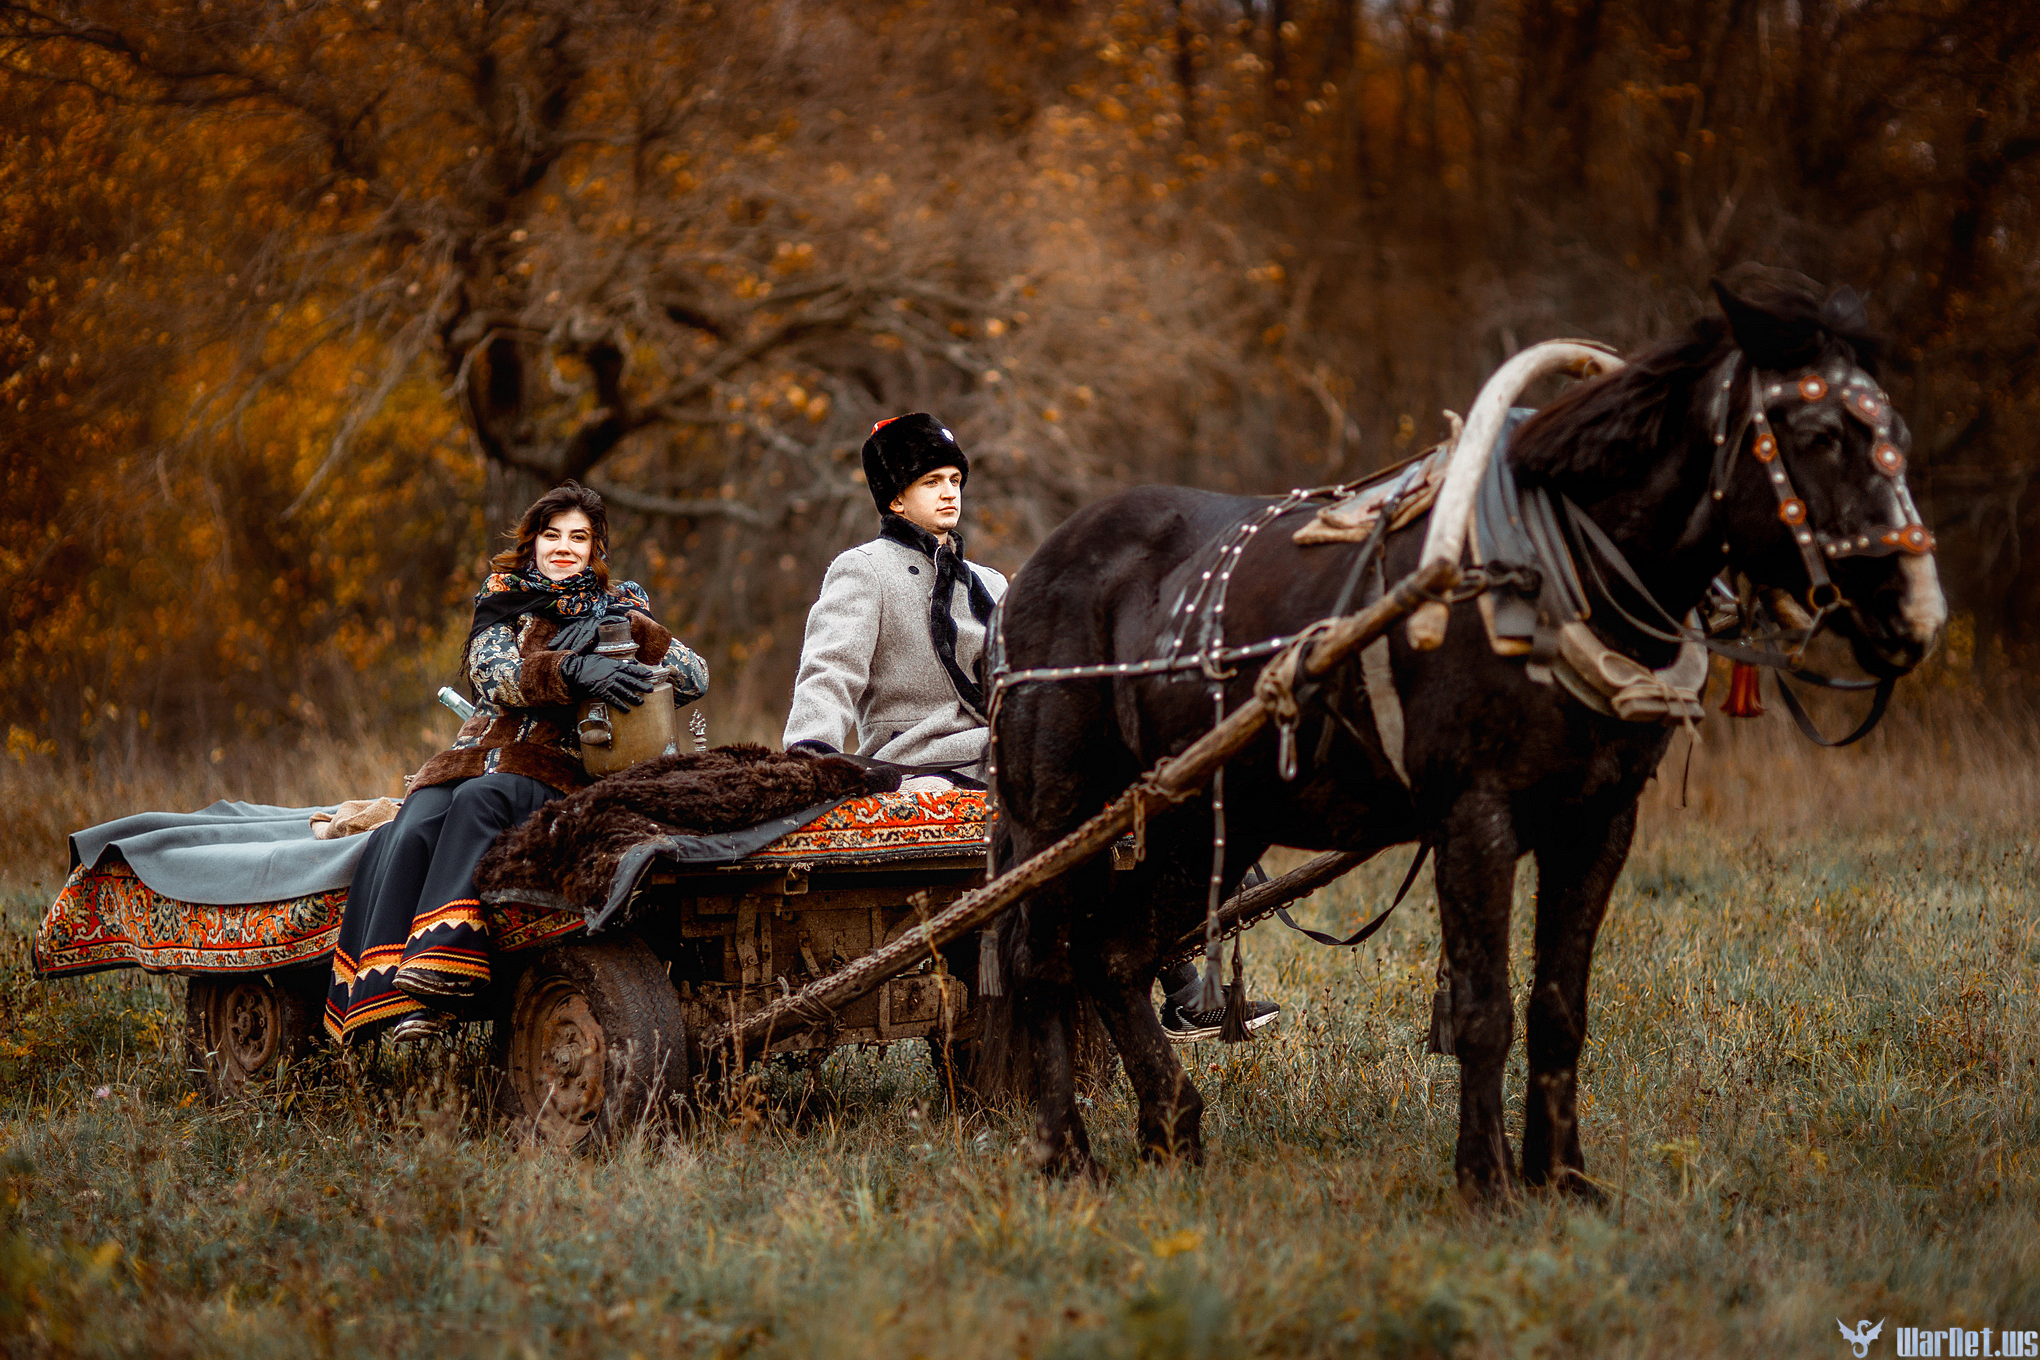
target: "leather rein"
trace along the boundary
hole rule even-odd
[[[1848,602],[1828,571],[1828,562],[1854,556],[1927,555],[1936,548],[1904,480],[1905,457],[1892,438],[1892,406],[1868,372],[1841,362],[1769,378],[1752,366],[1747,369],[1748,401],[1731,435],[1732,395],[1744,370],[1740,354],[1727,362],[1708,497],[1715,508],[1723,502],[1747,436],[1750,457],[1761,467],[1808,576],[1806,603],[1813,614],[1805,629],[1755,636],[1744,626],[1734,632],[1741,642],[1725,642],[1716,634],[1684,626],[1656,600],[1610,537],[1570,499],[1562,497],[1571,538],[1593,552],[1581,552],[1602,597],[1632,628],[1665,642],[1695,643],[1734,662],[1774,669],[1778,692],[1797,726],[1806,737],[1824,747],[1842,747],[1863,739],[1883,719],[1897,678],[1848,680],[1808,671],[1799,665],[1809,643],[1822,631],[1830,614]],[[1897,523],[1832,534],[1810,525],[1808,507],[1793,483],[1780,434],[1767,417],[1770,403],[1796,398],[1807,405],[1834,400],[1873,434],[1871,458],[1878,471],[1890,481],[1902,519]],[[1787,671],[1802,682],[1835,691],[1875,691],[1870,712],[1849,735],[1831,740],[1822,735],[1785,679]],[[1636,617],[1612,594],[1597,557],[1664,622],[1661,628]],[[1753,645],[1762,643],[1787,644],[1789,652]]]

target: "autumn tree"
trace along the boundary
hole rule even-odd
[[[933,408],[973,449],[972,550],[1008,568],[1076,505],[1138,480],[1266,491],[1351,477],[1419,447],[1507,353],[1553,333],[1644,343],[1703,309],[1709,275],[1752,257],[1864,288],[1894,339],[1886,373],[1918,433],[1914,462],[1980,656],[2040,663],[2029,623],[2040,571],[2021,551],[2037,512],[2019,439],[2035,405],[2034,22],[2009,0],[1680,0],[1676,2],[1069,0],[1052,3],[649,5],[629,0],[84,0],[0,7],[0,144],[11,211],[0,221],[0,384],[7,385],[6,686],[28,742],[143,740],[141,728],[209,741],[234,729],[416,712],[441,677],[490,538],[542,484],[575,475],[609,496],[624,561],[717,668],[717,703],[749,705],[763,727],[783,700],[800,623],[827,556],[871,531],[856,449],[875,418]]]

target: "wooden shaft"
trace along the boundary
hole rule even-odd
[[[1135,822],[1137,804],[1143,817],[1193,796],[1217,768],[1248,745],[1270,718],[1266,705],[1251,698],[1177,756],[1163,761],[1101,811],[1064,837],[991,882],[969,892],[898,939],[730,1025],[720,1026],[703,1040],[710,1051],[737,1045],[748,1051],[772,1034],[799,1033],[820,1013],[835,1011],[990,921],[1011,904],[1105,850]],[[1405,578],[1369,608],[1345,617],[1315,641],[1299,670],[1318,675],[1375,638],[1427,596],[1448,586],[1458,575],[1451,561],[1439,561]]]
[[[1379,849],[1361,852],[1332,851],[1320,854],[1292,871],[1234,894],[1220,910],[1219,925],[1222,936],[1246,929],[1278,909],[1317,890],[1381,853]],[[1175,962],[1202,951],[1205,944],[1205,928],[1201,923],[1179,937],[1164,961]]]

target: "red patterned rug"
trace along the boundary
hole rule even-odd
[[[47,913],[33,945],[33,962],[39,977],[73,975],[121,967],[190,974],[250,972],[319,961],[334,948],[347,895],[344,889],[286,901],[219,906],[184,903],[161,895],[144,884],[118,852],[110,849],[97,865],[75,869]]]
[[[985,795],[982,791],[952,790],[940,792],[882,793],[853,799],[747,857],[745,863],[869,864],[981,853],[986,849]]]
[[[334,952],[347,896],[345,889],[286,901],[216,906],[180,902],[151,890],[116,851],[109,851],[96,866],[75,869],[47,913],[32,947],[38,977],[69,976],[122,967],[183,974],[242,973],[316,963]],[[884,793],[852,799],[748,858],[766,864],[846,865],[897,862],[983,852],[985,845],[985,806],[982,792],[956,790],[936,793]],[[504,953],[536,948],[580,930],[580,914],[503,902],[491,907],[496,948]]]

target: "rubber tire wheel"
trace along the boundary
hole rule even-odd
[[[220,976],[193,976],[187,979],[185,1028],[187,1067],[195,1090],[212,1104],[239,1097],[251,1083],[274,1077],[284,1064],[300,1061],[310,1052],[317,1030],[320,999],[316,977],[285,974],[243,974]]]
[[[665,964],[637,937],[568,944],[544,952],[517,977],[495,1032],[501,1106],[516,1133],[535,1144],[594,1151],[615,1143],[631,1129],[679,1110],[688,1088],[689,1060],[685,1021]]]

